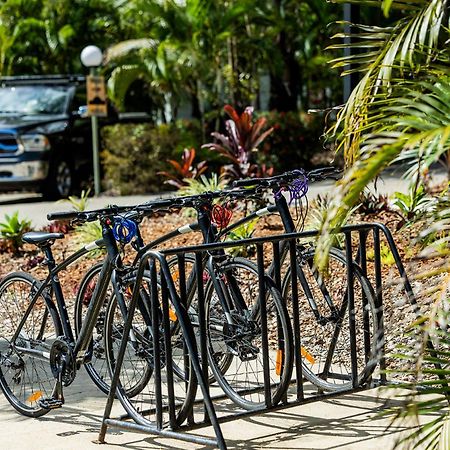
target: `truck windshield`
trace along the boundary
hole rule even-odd
[[[66,108],[69,90],[67,87],[57,86],[8,86],[0,88],[0,114],[16,114],[31,115],[54,114],[62,114],[66,112]]]

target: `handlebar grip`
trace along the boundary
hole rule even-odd
[[[235,180],[232,184],[233,187],[250,187],[264,183],[267,180],[264,178],[249,178],[245,179]]]
[[[49,221],[54,220],[70,220],[78,218],[78,217],[80,213],[76,211],[68,211],[64,212],[47,213],[47,218]]]
[[[174,198],[169,198],[171,199],[160,199],[146,202],[135,207],[135,210],[140,211],[145,213],[146,212],[150,213],[156,209],[164,208],[168,208],[174,205]]]

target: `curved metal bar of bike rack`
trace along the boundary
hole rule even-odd
[[[213,445],[222,450],[226,450],[226,445],[204,377],[198,356],[195,336],[186,310],[181,302],[173,282],[167,262],[162,254],[151,249],[143,255],[139,264],[132,296],[126,320],[119,352],[117,356],[115,370],[113,375],[98,442],[103,443],[108,426],[159,435],[204,445]],[[190,359],[203,395],[203,401],[208,414],[209,420],[216,434],[216,440],[198,436],[194,436],[165,429],[162,429],[161,423],[154,427],[140,425],[109,418],[114,400],[124,355],[131,327],[136,304],[140,291],[139,287],[149,260],[158,261],[169,291],[172,303],[184,335]],[[161,383],[156,379],[156,385]]]

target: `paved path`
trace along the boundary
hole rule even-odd
[[[291,449],[296,450],[329,449],[370,450],[391,449],[399,436],[407,431],[407,427],[397,426],[387,429],[391,419],[378,415],[386,400],[386,393],[378,390],[370,390],[356,394],[350,394],[337,398],[290,408],[223,424],[222,428],[229,450],[252,449]],[[1,448],[5,450],[80,450],[127,449],[131,450],[150,449],[207,449],[202,446],[133,432],[110,429],[106,437],[107,444],[100,446],[92,442],[97,439],[106,398],[95,390],[82,371],[72,387],[66,388],[66,405],[59,410],[50,413],[39,419],[30,419],[17,415],[0,394],[0,424]],[[213,436],[213,430],[209,426],[194,433],[205,436]],[[115,413],[120,414],[120,405],[115,407]]]

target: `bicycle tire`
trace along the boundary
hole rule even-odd
[[[21,414],[30,417],[36,418],[48,414],[49,410],[38,405],[40,399],[52,397],[56,381],[52,373],[49,360],[40,359],[29,353],[24,359],[22,354],[12,348],[11,341],[28,307],[30,301],[41,285],[39,281],[27,273],[21,272],[15,272],[7,275],[0,283],[0,387],[9,403]],[[58,336],[63,335],[58,313],[53,303],[40,295],[35,301],[19,333],[19,338],[14,342],[22,347],[39,351],[45,354],[50,353],[51,344]]]
[[[218,383],[227,396],[237,405],[247,410],[255,410],[265,408],[263,366],[261,322],[258,287],[258,270],[256,265],[245,258],[236,257],[217,265],[216,269],[219,275],[217,279],[223,289],[227,289],[226,276],[232,272],[235,288],[230,287],[229,293],[239,285],[239,294],[247,304],[248,312],[238,313],[231,311],[232,321],[226,316],[211,279],[207,283],[205,289],[205,304],[209,365]],[[293,338],[291,326],[287,311],[280,293],[271,279],[265,274],[264,278],[266,297],[268,332],[275,331],[284,343],[283,365],[277,360],[279,349],[269,338],[269,352],[268,357],[269,367],[271,404],[276,405],[287,390],[290,382],[293,364]],[[224,352],[232,357],[232,362],[224,372],[221,363]],[[240,322],[244,324],[244,328],[235,327],[234,323]],[[244,337],[238,339],[239,333]],[[241,370],[243,364],[245,369]]]
[[[140,390],[131,396],[124,385],[124,381],[128,376],[126,367],[122,365],[116,392],[117,397],[128,414],[139,424],[154,426],[155,421],[151,419],[154,408],[155,392],[153,370],[147,379],[145,385],[141,386]],[[124,323],[122,314],[117,310],[117,302],[114,297],[108,304],[105,326],[105,349],[111,376],[114,372],[116,356],[122,339],[122,332]],[[190,371],[191,375],[187,381],[182,380],[176,385],[175,394],[179,392],[176,405],[176,421],[179,426],[186,418],[191,409],[197,390],[197,381],[192,367]],[[151,367],[153,359],[153,346],[151,334],[151,326],[136,307],[132,324],[132,328],[135,338],[141,345],[138,351],[145,352],[147,367]],[[150,297],[148,290],[151,285],[150,273],[145,271],[143,280],[146,285],[143,289],[147,290],[147,302]],[[162,388],[163,396],[167,387],[162,380]],[[161,329],[161,341],[165,332]],[[172,354],[180,349],[172,348]],[[159,343],[164,347],[164,341]],[[135,352],[135,347],[130,351]],[[164,371],[164,363],[161,371]]]
[[[94,332],[89,349],[91,353],[91,361],[84,364],[89,376],[99,389],[106,394],[109,393],[111,381],[110,369],[106,355],[105,344],[106,337],[104,333],[108,304],[112,301],[117,301],[111,285],[111,289],[106,298],[95,327]],[[100,272],[102,267],[102,262],[92,267],[85,275],[81,283],[77,295],[75,307],[75,329],[77,337],[81,329],[84,317],[84,312],[87,308],[92,298],[92,294]],[[127,386],[127,395],[131,397],[138,394],[145,385],[151,375],[151,370],[146,363],[146,361],[141,361],[141,367],[147,370],[139,370],[140,377],[133,377],[134,383]],[[127,274],[124,278],[124,286],[127,287]],[[133,364],[133,359],[130,354],[129,365]]]
[[[195,267],[196,259],[194,254],[184,254],[187,289],[187,307],[188,313],[196,338],[197,348],[200,348],[200,341],[198,317],[197,280],[194,272],[192,271]],[[180,292],[179,279],[179,274],[178,257],[168,259],[167,263],[170,269],[173,281],[178,292]],[[181,359],[178,361],[174,360],[173,369],[177,377],[183,380],[186,380],[186,373]],[[230,355],[224,354],[220,364],[221,370],[224,374],[228,369],[232,361]],[[180,328],[178,322],[173,321],[172,340],[176,344],[180,332]],[[209,385],[215,383],[216,379],[213,373],[209,373],[208,380]],[[204,278],[209,278],[206,267],[204,270]],[[192,270],[186,268],[189,264]],[[201,361],[201,354],[199,356]]]
[[[331,248],[329,258],[329,274],[325,283],[334,305],[340,312],[338,321],[321,324],[314,315],[299,281],[298,286],[302,364],[302,373],[305,378],[321,390],[327,391],[349,390],[353,385],[351,373],[349,319],[346,301],[347,284],[347,262],[345,253],[336,248]],[[375,295],[369,280],[365,277],[357,264],[353,262],[354,284],[354,300],[356,319],[356,333],[358,380],[356,386],[362,386],[371,375],[376,367],[378,342],[378,324],[375,303]],[[313,294],[320,312],[325,316],[331,312],[326,307],[324,296],[313,273],[315,249],[311,248],[301,254],[303,271],[308,279],[308,284]],[[284,277],[282,284],[282,291],[283,297],[288,305],[293,305],[290,297],[291,289],[291,269],[289,268]],[[370,355],[366,361],[364,343],[367,337],[370,341]],[[367,323],[367,331],[361,328],[365,316]],[[334,351],[329,354],[332,349],[331,343],[336,332]],[[324,369],[327,365],[327,357],[331,363],[330,369]],[[363,297],[366,297],[366,308],[363,307]]]
[[[111,380],[106,360],[104,356],[103,331],[106,314],[106,306],[107,302],[105,297],[105,303],[101,310],[93,331],[93,336],[89,348],[91,358],[89,362],[83,364],[89,376],[94,383],[103,393],[108,394]],[[84,320],[84,316],[92,298],[96,283],[102,267],[102,262],[91,267],[82,278],[77,292],[74,309],[74,315],[75,333],[77,339],[78,337]]]

